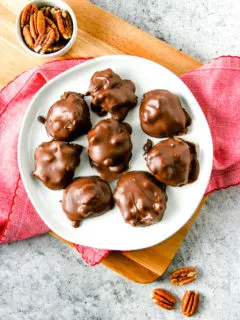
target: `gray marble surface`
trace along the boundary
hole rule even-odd
[[[240,300],[240,239],[239,234],[240,216],[239,211],[240,201],[239,196],[240,186],[214,193],[210,196],[169,268],[163,277],[154,283],[146,285],[141,285],[129,282],[101,265],[92,268],[85,264],[75,250],[48,235],[0,247],[0,319],[9,320],[87,320],[182,319],[179,302],[175,311],[168,312],[154,305],[151,301],[151,292],[153,288],[160,287],[172,290],[180,299],[186,289],[195,289],[201,293],[201,301],[199,311],[193,319],[210,320],[239,320]],[[135,25],[204,62],[223,54],[239,55],[240,43],[239,1],[235,0],[161,0],[140,1],[134,0],[93,0],[94,3],[110,11]],[[199,280],[182,288],[173,288],[169,285],[168,276],[174,269],[191,265],[196,266],[199,271]]]

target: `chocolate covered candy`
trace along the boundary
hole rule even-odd
[[[178,97],[174,94],[167,90],[156,89],[148,92],[144,94],[139,111],[141,127],[144,132],[149,135],[153,137],[171,137],[175,135],[180,135],[187,132],[187,128],[191,123],[191,119],[187,112],[182,108],[181,103]]]
[[[149,169],[156,179],[168,185],[173,186],[180,186],[189,183],[193,182],[197,179],[199,171],[199,164],[197,158],[196,148],[194,144],[179,138],[172,138],[165,140],[161,141],[154,146],[149,152],[146,157],[146,162]]]
[[[72,92],[65,92],[59,101],[58,101],[52,105],[48,112],[47,117],[45,122],[45,126],[48,133],[51,136],[56,140],[65,141],[70,141],[81,135],[86,134],[91,128],[90,114],[88,106],[85,101],[82,95],[78,93]]]
[[[94,128],[89,131],[88,135],[89,147],[88,152],[90,160],[91,165],[99,172],[102,178],[108,181],[113,180],[117,178],[124,172],[129,169],[129,162],[132,156],[131,127],[128,123],[120,123],[111,118],[104,120],[100,121]]]
[[[65,142],[52,140],[54,141],[45,142],[39,145],[36,149],[34,155],[34,166],[33,175],[38,179],[44,183],[47,187],[54,190],[61,189],[65,187],[72,181],[76,167],[80,164],[80,155],[82,150],[82,146],[76,145],[66,144]]]
[[[124,174],[118,182],[114,194],[114,198],[118,206],[123,217],[124,221],[134,226],[140,225],[143,226],[147,226],[157,222],[161,220],[166,209],[167,197],[165,190],[165,186],[154,178],[150,173],[142,171],[132,171]]]
[[[137,102],[137,97],[135,93],[136,88],[133,82],[129,80],[122,80],[118,74],[114,73],[111,68],[104,70],[95,72],[90,81],[88,92],[92,97],[92,110],[101,116],[105,115],[107,112],[111,113],[113,119],[119,121],[123,121],[127,115],[130,109],[136,106]]]
[[[62,202],[62,207],[68,218],[73,222],[73,226],[75,227],[79,226],[80,221],[86,218],[91,216],[91,217],[99,215],[109,210],[113,207],[113,202],[112,193],[110,188],[107,182],[96,176],[92,176],[90,177],[83,177],[77,178],[64,190]]]

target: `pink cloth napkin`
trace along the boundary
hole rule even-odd
[[[17,143],[20,126],[23,116],[31,100],[36,93],[46,82],[60,73],[88,59],[72,59],[70,60],[61,60],[48,63],[25,72],[8,84],[0,93],[0,148],[1,152],[0,173],[0,244],[24,239],[42,234],[49,231],[34,209],[28,198],[20,177],[17,161]],[[240,57],[223,56],[198,69],[181,76],[181,78],[190,89],[198,101],[204,112],[211,130],[214,146],[214,161],[212,175],[206,193],[222,188],[226,188],[240,183],[240,93],[239,89],[240,83]],[[80,252],[85,260],[91,265],[98,263],[111,251],[97,249],[76,245],[76,249]]]

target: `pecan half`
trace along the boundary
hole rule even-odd
[[[40,34],[37,39],[34,46],[34,51],[41,54],[47,53],[45,52],[51,47],[54,42],[55,38],[55,33],[53,29],[49,27],[48,26],[45,34]]]
[[[153,290],[152,297],[153,302],[163,308],[168,310],[172,310],[177,300],[176,297],[169,292],[163,289],[158,288]]]
[[[55,22],[56,20],[56,19],[55,15],[58,10],[59,12],[59,8],[55,7],[51,8],[51,14],[54,20]]]
[[[31,14],[34,14],[32,13],[37,12],[37,8],[36,5],[28,4],[30,5],[28,5],[23,9],[21,17],[21,23],[20,21],[21,28],[24,28],[25,25],[29,24]]]
[[[33,39],[31,34],[30,31],[29,25],[25,25],[23,29],[23,36],[26,43],[29,48],[32,49],[34,48],[34,39]]]
[[[40,10],[42,11],[45,17],[51,17],[51,7],[42,7]]]
[[[47,53],[51,53],[56,52],[60,50],[65,47],[65,44],[60,44],[62,45],[54,45],[47,49],[46,52]]]
[[[59,39],[60,35],[58,29],[56,25],[50,18],[46,17],[45,18],[47,26],[51,27],[54,31],[55,33],[55,41],[56,43]]]
[[[45,17],[42,11],[40,9],[37,13],[37,28],[38,34],[42,35],[45,34],[46,30],[46,24]]]
[[[189,317],[193,315],[197,311],[199,303],[199,293],[197,292],[190,291],[186,291],[183,297],[182,302],[182,312],[185,316]]]
[[[71,38],[73,30],[72,20],[71,19],[70,15],[67,11],[63,10],[59,10],[55,12],[54,13],[54,17],[55,17],[58,28],[63,38],[67,40]]]
[[[35,41],[38,35],[37,22],[37,12],[35,12],[31,15],[30,20],[30,31],[32,36]]]
[[[191,282],[195,280],[197,277],[196,271],[194,267],[190,267],[188,268],[183,268],[175,271],[171,274],[170,279],[171,283],[176,286],[180,286]]]

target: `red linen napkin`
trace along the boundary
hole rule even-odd
[[[20,126],[23,115],[35,93],[49,80],[64,71],[88,59],[72,59],[70,60],[61,60],[48,63],[25,72],[8,84],[0,93],[0,148],[1,152],[0,173],[0,244],[24,239],[45,233],[49,230],[35,211],[27,196],[20,177],[17,162],[17,143]],[[181,78],[190,89],[198,101],[206,116],[211,130],[214,146],[214,162],[212,175],[206,193],[222,188],[226,188],[240,183],[240,96],[239,92],[240,80],[240,57],[223,56],[198,69],[181,76]],[[80,252],[85,260],[91,265],[98,263],[108,254],[110,250],[102,250],[76,245],[76,249]]]

